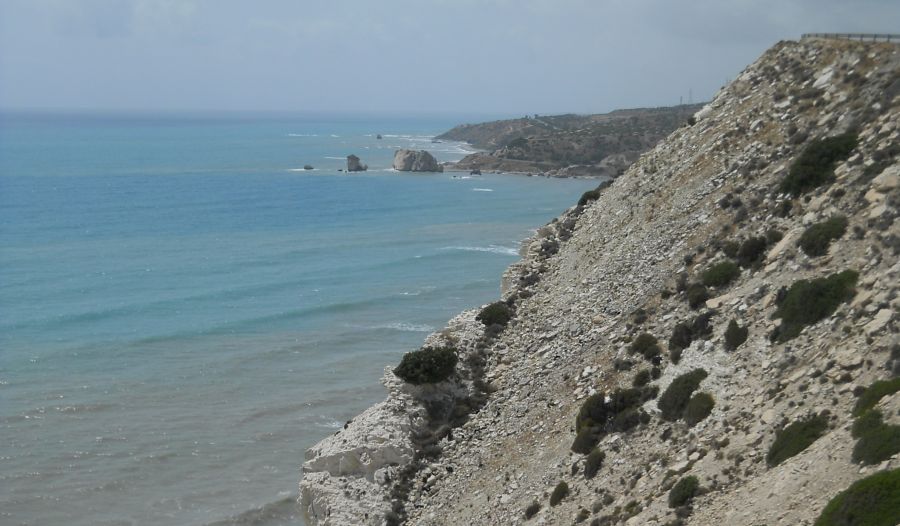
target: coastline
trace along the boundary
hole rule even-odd
[[[311,470],[330,462],[336,469],[315,471],[319,481],[301,482],[301,494],[315,524],[427,524],[521,523],[523,510],[536,508],[539,523],[580,522],[596,514],[595,523],[661,524],[695,514],[696,524],[810,523],[830,497],[867,473],[850,458],[853,393],[877,379],[892,365],[887,350],[896,342],[891,307],[866,308],[863,300],[842,307],[786,346],[777,336],[777,290],[845,268],[860,269],[862,297],[896,298],[896,259],[868,257],[866,231],[836,242],[840,247],[818,262],[799,253],[794,245],[806,226],[843,212],[855,225],[897,216],[884,195],[897,192],[897,160],[878,166],[880,176],[866,179],[864,161],[897,136],[896,106],[878,104],[872,113],[843,103],[859,95],[874,105],[890,75],[872,75],[877,88],[870,90],[830,81],[837,64],[859,65],[864,55],[863,72],[897,71],[896,49],[882,43],[779,42],[696,114],[696,123],[675,131],[612,184],[537,231],[521,258],[504,272],[501,300],[514,300],[515,316],[499,335],[489,335],[468,310],[430,337],[432,343],[456,343],[464,362],[481,362],[486,399],[483,410],[470,413],[458,427],[446,426],[446,415],[472,394],[478,379],[464,365],[450,380],[422,389],[396,383],[389,369],[385,374],[389,398],[403,405],[387,428],[391,446],[402,450],[405,461],[369,462],[385,441],[377,423],[349,422],[345,441],[339,433],[323,441],[306,459]],[[572,445],[579,406],[592,395],[635,385],[633,370],[643,364],[630,345],[644,331],[657,335],[662,345],[681,323],[693,326],[706,314],[716,325],[675,353],[656,353],[653,397],[637,405],[639,433],[617,429],[599,438],[598,449],[608,457],[597,479],[587,475],[584,456]],[[835,165],[837,193],[821,189],[799,204],[775,191],[807,137],[791,142],[800,127],[826,126],[838,135],[853,123],[861,124],[859,153]],[[725,240],[757,237],[777,229],[779,238],[761,249],[763,265],[739,271],[734,285],[711,291],[705,300],[691,305],[678,277],[698,276],[723,257]],[[702,389],[715,403],[699,422],[688,424],[664,415],[654,399],[682,376],[703,367]],[[830,418],[827,435],[780,467],[766,464],[767,451],[787,424],[815,416]],[[783,99],[776,90],[791,88],[790,79],[773,76],[777,65],[795,64],[795,77],[825,93],[820,106],[804,103],[800,96]],[[703,486],[692,507],[673,509],[670,490],[679,478],[691,476]],[[725,327],[730,318],[750,330],[741,352],[727,349]],[[352,452],[356,435],[371,439],[376,451]],[[882,471],[898,467],[897,455],[874,467]],[[363,497],[373,504],[363,516],[354,512]],[[860,194],[859,204],[840,199],[850,189]],[[892,415],[900,395],[883,402]],[[784,202],[799,209],[778,216]]]

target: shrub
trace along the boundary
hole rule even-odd
[[[852,458],[854,462],[861,462],[869,465],[878,463],[888,459],[900,451],[900,426],[883,424],[873,429],[867,430],[859,439],[856,444],[852,454]]]
[[[449,347],[433,348],[427,347],[420,350],[406,353],[403,357],[400,364],[393,370],[394,374],[406,382],[414,385],[434,383],[444,381],[453,373],[458,360],[456,349]]]
[[[732,258],[736,258],[737,255],[740,248],[740,244],[735,241],[726,241],[722,246],[722,251],[727,257]]]
[[[672,348],[669,352],[669,356],[672,363],[677,364],[679,363],[683,353],[683,349],[679,348]]]
[[[659,355],[661,351],[656,337],[648,333],[642,333],[631,342],[630,349],[631,354],[640,353],[645,359],[649,360]]]
[[[764,260],[767,241],[765,237],[751,237],[743,242],[740,247],[737,254],[737,260],[739,265],[744,268],[749,268],[757,266]]]
[[[827,429],[827,419],[823,416],[815,416],[792,423],[777,433],[776,437],[767,454],[766,460],[769,467],[774,467],[791,457],[803,451],[823,435]]]
[[[685,322],[678,322],[673,329],[672,335],[669,340],[669,345],[670,355],[673,350],[681,350],[689,347],[693,340],[693,336],[691,328],[689,324]]]
[[[699,486],[699,482],[696,476],[687,476],[679,480],[672,488],[669,493],[668,500],[668,504],[670,508],[676,508],[684,505],[690,502],[697,493]]]
[[[550,497],[550,505],[555,506],[559,504],[569,493],[569,489],[567,483],[561,480],[554,489]]]
[[[686,291],[686,295],[689,305],[692,309],[696,309],[703,305],[711,297],[707,289],[704,285],[697,283],[693,284],[689,285]]]
[[[710,266],[702,275],[702,284],[711,287],[722,287],[727,285],[739,277],[741,272],[738,266],[734,263],[730,261],[724,261]]]
[[[783,232],[773,228],[766,231],[765,236],[768,245],[773,245],[782,240],[783,238]]]
[[[578,431],[571,447],[572,451],[579,454],[587,454],[591,452],[599,440],[599,436],[590,426],[586,426]]]
[[[854,287],[859,274],[854,271],[848,270],[828,277],[809,280],[800,280],[794,283],[787,291],[773,317],[782,318],[782,324],[778,329],[776,337],[778,341],[785,342],[799,335],[803,328],[819,321],[832,314],[840,304],[852,298],[855,293]]]
[[[584,474],[586,479],[592,479],[600,469],[605,458],[605,453],[601,450],[594,448],[586,458],[584,469]]]
[[[661,412],[664,419],[670,421],[674,421],[682,417],[694,391],[698,388],[703,379],[707,377],[708,373],[702,369],[696,369],[676,377],[660,397],[657,405]]]
[[[820,256],[826,254],[831,241],[838,239],[843,236],[846,231],[848,224],[847,218],[843,216],[835,216],[827,220],[813,225],[806,229],[800,238],[798,244],[805,254],[811,257]]]
[[[854,438],[859,438],[872,431],[876,430],[884,425],[882,412],[873,409],[865,412],[858,417],[854,422],[852,428],[851,433]]]
[[[601,192],[597,189],[592,189],[594,190],[589,190],[583,193],[578,202],[578,206],[584,206],[593,201],[599,198]]]
[[[508,323],[512,316],[512,311],[508,305],[505,302],[499,301],[490,304],[481,310],[479,314],[476,316],[476,320],[481,322],[486,326],[490,326],[495,324],[500,325],[505,327]]]
[[[692,396],[685,409],[684,418],[687,424],[692,427],[709,416],[714,406],[714,400],[712,396],[707,393],[697,393]]]
[[[879,472],[857,481],[833,498],[826,506],[813,526],[892,526],[900,523],[900,469],[893,469]]]
[[[748,327],[740,327],[733,318],[729,323],[724,334],[725,348],[730,351],[734,351],[747,340],[749,333]]]
[[[535,516],[541,509],[541,505],[537,502],[533,502],[533,503],[526,507],[524,514],[526,520],[528,520]]]
[[[649,369],[643,369],[634,375],[632,383],[633,387],[642,387],[648,384],[651,380],[651,373]]]
[[[812,141],[790,167],[789,173],[781,183],[779,191],[797,196],[822,185],[831,179],[835,163],[848,157],[857,144],[856,134],[848,134]]]
[[[885,396],[892,395],[900,390],[900,377],[889,380],[881,380],[873,383],[861,394],[856,403],[853,410],[853,415],[857,416],[872,408]]]

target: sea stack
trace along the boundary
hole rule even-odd
[[[351,155],[347,156],[347,172],[356,172],[365,171],[369,168],[367,165],[360,162],[360,158],[355,155]]]
[[[443,168],[431,154],[424,150],[417,150],[402,149],[395,152],[393,163],[393,168],[399,171],[426,172],[443,172]]]

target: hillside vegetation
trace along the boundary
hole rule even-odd
[[[424,341],[424,348],[454,348],[459,360],[450,374],[431,384],[411,384],[386,371],[389,397],[308,452],[300,494],[312,519],[319,524],[514,525],[544,524],[627,525],[896,525],[900,498],[900,338],[897,321],[900,298],[900,47],[893,44],[805,39],[776,44],[694,115],[694,125],[679,127],[610,184],[603,184],[525,242],[523,259],[504,273],[501,303],[460,314]],[[487,318],[494,311],[503,311],[502,325]]]

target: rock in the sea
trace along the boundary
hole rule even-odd
[[[395,152],[393,163],[393,168],[399,171],[428,172],[443,172],[443,168],[430,153],[424,150],[414,150],[402,149]]]
[[[353,172],[366,171],[368,167],[367,165],[360,162],[360,158],[354,155],[348,155],[347,158],[347,172]]]
[[[308,165],[304,165],[303,169],[306,170],[312,170],[315,168],[311,165],[307,164]]]
[[[382,140],[383,138],[381,134],[378,134],[376,137],[377,140]]]
[[[474,169],[470,171],[470,175],[482,175],[482,173],[480,169]]]

